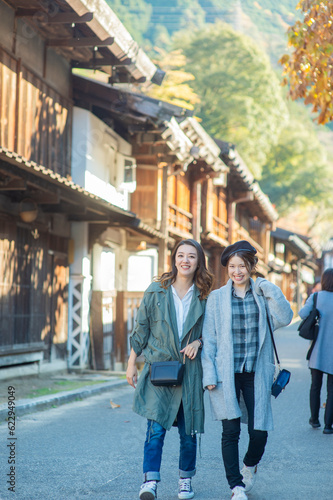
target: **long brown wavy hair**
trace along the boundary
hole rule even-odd
[[[171,259],[171,271],[165,272],[160,276],[153,280],[160,283],[163,288],[167,288],[176,281],[177,273],[177,269],[175,263],[176,254],[179,247],[185,245],[191,245],[196,249],[198,257],[198,267],[195,272],[193,280],[200,292],[200,299],[202,300],[207,298],[213,286],[213,274],[207,269],[205,255],[202,246],[196,241],[192,239],[186,239],[177,243],[172,252]]]

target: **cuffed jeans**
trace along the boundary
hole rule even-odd
[[[248,413],[248,424],[249,442],[248,449],[243,461],[246,466],[253,467],[259,463],[263,455],[268,435],[266,431],[254,430],[254,372],[235,373],[235,383],[236,395],[239,403],[241,390]],[[240,434],[241,426],[240,418],[228,420],[229,419],[222,420],[222,454],[227,480],[231,489],[237,486],[245,486],[242,480],[239,464],[239,451],[238,446]]]
[[[319,370],[315,369],[311,369],[311,378],[310,399],[310,403],[311,419],[315,421],[319,419],[320,401],[321,392],[323,376],[323,372]],[[325,428],[331,428],[333,423],[333,374],[327,374],[327,397],[324,418]]]
[[[162,452],[166,430],[154,420],[148,420],[147,431],[144,447],[144,455],[143,466],[144,482],[153,480],[160,481],[160,469],[162,456]],[[179,471],[180,478],[186,478],[193,477],[196,472],[196,435],[187,435],[185,432],[185,421],[182,403],[177,414],[177,423],[180,440]]]

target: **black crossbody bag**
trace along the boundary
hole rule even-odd
[[[182,384],[183,376],[184,372],[185,364],[178,361],[164,361],[162,362],[155,362],[151,364],[150,373],[150,377],[151,383],[155,386],[178,386]]]
[[[183,376],[185,368],[185,352],[183,358],[183,362],[177,361],[168,361],[152,362],[150,369],[150,377],[151,383],[155,386],[179,386],[182,384]],[[187,342],[187,346],[188,345],[192,333],[192,329]]]

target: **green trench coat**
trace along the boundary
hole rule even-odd
[[[201,337],[206,300],[199,300],[200,293],[195,285],[189,311],[184,326],[183,335],[179,341],[176,314],[171,286],[166,289],[162,288],[158,282],[153,282],[146,291],[137,314],[135,327],[130,338],[131,346],[138,356],[143,353],[145,360],[144,368],[138,380],[134,398],[133,410],[143,417],[156,421],[167,430],[171,428],[176,418],[181,402],[183,403],[186,430],[186,434],[204,433],[204,412],[201,359],[201,349],[194,360],[185,357],[185,370],[182,386],[176,387],[157,387],[152,385],[150,381],[150,364],[156,361],[176,360],[183,361],[183,357],[179,350],[185,347],[190,334],[190,342]]]

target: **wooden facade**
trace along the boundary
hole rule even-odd
[[[4,49],[0,47],[0,100],[1,104],[0,117],[0,136],[1,146],[22,156],[26,159],[43,165],[65,177],[70,175],[71,135],[71,101],[51,87],[48,83],[31,69],[26,67],[22,61]]]
[[[66,354],[68,309],[67,308],[68,282],[67,239],[59,236],[50,237],[47,233],[40,232],[38,239],[34,238],[32,231],[23,224],[17,224],[10,220],[1,219],[0,224],[1,279],[0,294],[0,319],[2,335],[0,341],[0,366],[6,365],[8,356],[12,356],[12,362],[23,360],[22,353],[25,360],[36,360],[34,353],[42,351],[46,360],[50,359],[51,355],[56,349],[59,356]]]
[[[269,263],[270,269],[269,278],[280,287],[289,302],[296,315],[314,286],[316,276],[318,275],[319,269],[317,262],[320,252],[316,244],[306,237],[278,227],[271,233]]]
[[[72,67],[98,68],[111,77],[129,83],[153,79],[161,81],[164,75],[136,44],[114,13],[103,0],[96,0],[94,12],[89,12],[85,1],[55,0],[52,4],[36,0],[0,1],[0,16],[7,21],[6,28],[0,31],[0,235],[1,271],[0,304],[2,333],[0,341],[0,367],[29,362],[61,360],[66,367],[67,351],[75,366],[82,367],[87,363],[89,347],[89,276],[82,280],[82,267],[76,275],[70,274],[70,264],[80,252],[81,239],[72,237],[73,224],[80,224],[87,237],[84,242],[88,253],[93,243],[88,238],[98,239],[102,226],[138,223],[134,215],[103,200],[73,182],[71,177],[73,98],[73,82]],[[108,306],[104,298],[102,323],[106,322]],[[111,333],[105,330],[106,343],[110,344]],[[128,56],[135,49],[135,61],[131,61]]]
[[[48,360],[55,358],[65,359],[67,350],[68,294],[69,271],[68,262],[68,249],[69,233],[64,225],[61,232],[50,230],[52,219],[39,208],[37,202],[50,202],[54,197],[53,193],[48,195],[46,189],[33,183],[31,175],[27,177],[23,171],[19,172],[20,162],[16,163],[17,167],[7,164],[3,155],[0,168],[0,204],[2,208],[0,242],[2,260],[0,299],[2,332],[0,354],[0,364],[4,366],[25,361]],[[21,59],[0,46],[0,144],[2,149],[24,158],[24,162],[35,162],[64,177],[69,177],[70,171],[71,101],[58,92],[40,76],[25,65]],[[37,215],[35,225],[20,221],[20,212],[26,203],[34,205]]]

